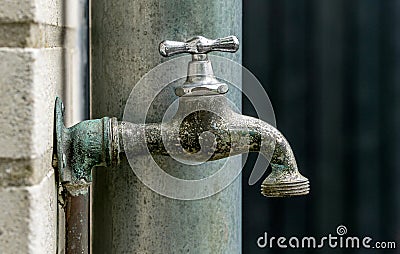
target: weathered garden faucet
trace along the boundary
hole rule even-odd
[[[249,152],[260,152],[270,159],[272,173],[262,182],[262,194],[269,197],[292,196],[303,195],[309,193],[309,181],[298,172],[295,158],[289,144],[284,137],[276,128],[261,120],[236,113],[231,108],[225,95],[228,90],[228,85],[216,79],[214,75],[211,63],[208,59],[207,53],[213,51],[236,52],[239,46],[237,38],[233,36],[214,40],[210,40],[199,36],[185,42],[163,41],[160,45],[160,53],[164,56],[169,56],[181,53],[192,53],[192,59],[189,63],[186,82],[174,91],[179,97],[179,105],[176,114],[168,121],[164,123],[137,124],[128,122],[118,122],[116,118],[105,117],[101,119],[87,120],[69,128],[64,128],[63,117],[63,108],[61,100],[57,98],[56,105],[57,166],[60,173],[61,181],[67,189],[78,192],[81,187],[86,187],[91,181],[91,169],[97,165],[110,165],[119,163],[119,154],[124,152],[130,156],[143,154],[147,153],[170,156],[188,161],[209,161]]]

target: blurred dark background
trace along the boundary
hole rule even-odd
[[[279,199],[265,198],[260,195],[261,180],[256,185],[248,186],[248,180],[256,155],[251,156],[243,172],[243,253],[400,253],[400,54],[400,1],[356,0],[315,0],[311,1],[293,0],[245,0],[243,4],[243,64],[261,81],[270,97],[275,111],[278,129],[283,133],[292,145],[301,173],[308,177],[311,183],[311,194],[305,197]],[[303,250],[261,249],[256,244],[257,239],[266,232],[271,236],[313,236],[318,238],[330,234],[336,235],[336,227],[342,224],[348,228],[347,236],[371,236],[374,241],[397,241],[397,251],[383,250],[367,251],[363,249],[350,251],[342,249]],[[248,100],[243,100],[243,113],[256,116]]]

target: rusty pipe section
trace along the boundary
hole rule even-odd
[[[85,254],[89,253],[90,246],[89,241],[90,238],[89,233],[89,196],[88,187],[81,187],[86,189],[86,192],[76,195],[68,191],[65,192],[65,205],[64,209],[65,213],[65,254],[73,254],[78,253]]]

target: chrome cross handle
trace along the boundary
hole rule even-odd
[[[185,42],[173,41],[165,40],[160,43],[159,47],[159,51],[162,56],[166,57],[182,53],[199,54],[205,54],[212,51],[232,52],[236,52],[239,48],[239,40],[234,36],[230,36],[213,40],[201,36],[197,36]]]
[[[211,40],[201,36],[196,36],[185,42],[163,40],[159,46],[159,51],[162,56],[166,57],[182,53],[188,53],[192,54],[192,60],[188,64],[187,78],[185,83],[175,89],[175,94],[180,97],[185,96],[200,96],[225,94],[228,90],[228,85],[224,82],[217,79],[214,74],[211,62],[208,58],[207,53],[212,51],[235,52],[239,49],[239,40],[234,36],[230,36],[213,40]]]

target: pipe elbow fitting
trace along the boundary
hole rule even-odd
[[[60,98],[57,97],[55,111],[55,124],[56,144],[55,159],[53,166],[58,169],[60,182],[74,195],[78,195],[82,191],[91,183],[92,179],[91,169],[95,166],[109,166],[118,164],[120,148],[119,146],[118,123],[116,118],[105,117],[101,119],[87,120],[79,123],[67,129],[64,124],[64,108]]]

